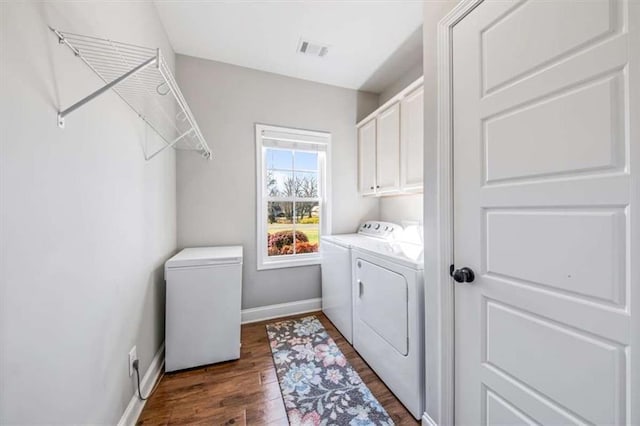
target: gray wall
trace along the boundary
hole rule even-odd
[[[69,116],[64,131],[56,126],[56,112],[99,87],[100,82],[66,47],[59,45],[47,25],[74,32],[97,35],[163,49],[170,62],[175,58],[151,2],[36,2],[0,2],[1,59],[0,74],[0,202],[0,424],[114,424],[119,419],[134,392],[134,382],[128,375],[127,351],[136,343],[143,374],[163,340],[164,294],[162,264],[176,249],[175,194],[175,155],[169,151],[146,164],[140,144],[154,142],[143,123],[111,92]]]
[[[390,99],[411,83],[423,75],[423,68],[422,57],[420,57],[414,65],[392,84],[383,89],[379,96],[379,104],[381,105]]]
[[[375,219],[378,215],[378,200],[360,198],[357,193],[356,138],[355,122],[377,108],[378,96],[187,56],[177,55],[177,79],[214,153],[214,159],[206,163],[187,153],[179,153],[177,164],[178,242],[179,247],[211,245],[240,244],[244,247],[243,294],[243,309],[320,297],[320,268],[316,266],[256,271],[256,206],[255,123],[278,125],[332,132],[331,170],[332,174],[332,233],[354,232],[361,219]]]
[[[401,222],[406,220],[423,222],[423,194],[412,194],[410,195],[403,195],[383,197],[380,198],[380,220],[390,222],[401,224]]]

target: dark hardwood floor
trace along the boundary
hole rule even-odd
[[[148,401],[139,419],[138,425],[177,425],[196,424],[219,425],[288,425],[287,418],[278,383],[264,324],[278,320],[242,325],[242,340],[241,359],[165,375],[162,379],[156,391]],[[419,424],[410,414],[321,312],[316,312],[287,318],[313,315],[317,316],[350,362],[397,425],[415,425]]]

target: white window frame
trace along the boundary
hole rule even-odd
[[[265,146],[265,140],[270,140],[263,134],[286,134],[287,137],[278,137],[278,146],[284,149],[303,150],[302,145],[315,145],[319,160],[318,181],[320,204],[320,223],[319,238],[330,233],[331,227],[330,195],[331,185],[331,171],[330,167],[331,149],[331,133],[260,124],[255,124],[256,148],[256,197],[257,221],[256,225],[257,237],[257,269],[262,270],[303,266],[320,264],[322,248],[322,244],[320,244],[318,253],[310,253],[276,256],[267,256],[267,227],[268,215],[267,210],[269,198],[266,193],[266,149],[272,146]]]

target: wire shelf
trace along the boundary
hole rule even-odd
[[[60,43],[65,45],[95,73],[106,85],[62,111],[58,112],[58,126],[64,127],[66,116],[101,94],[111,89],[164,141],[164,146],[150,153],[145,152],[145,158],[149,160],[168,148],[195,150],[206,158],[211,158],[212,154],[160,50],[116,41],[62,31],[50,28]]]

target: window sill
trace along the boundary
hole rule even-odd
[[[265,270],[297,267],[317,265],[321,264],[321,258],[318,254],[318,256],[308,257],[300,259],[294,259],[272,260],[264,261],[258,264],[257,269],[260,270]]]

